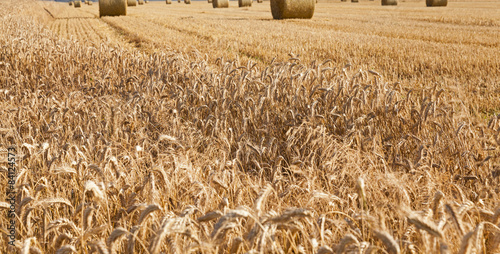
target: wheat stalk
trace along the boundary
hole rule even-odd
[[[138,222],[138,225],[142,225],[143,222],[149,214],[153,213],[153,212],[161,210],[161,209],[158,205],[154,204],[152,204],[148,206],[141,212]]]
[[[346,247],[351,244],[354,244],[358,246],[360,244],[357,238],[351,234],[348,234],[344,236],[337,247],[337,254],[345,253],[344,252]]]
[[[77,253],[77,252],[76,248],[72,245],[65,245],[57,249],[56,254],[66,254]]]
[[[115,249],[115,243],[125,236],[129,233],[126,229],[121,227],[118,227],[114,229],[108,238],[106,242],[110,253],[112,254],[116,252]]]
[[[418,229],[423,230],[436,237],[441,238],[443,237],[443,234],[441,230],[433,223],[418,216],[414,214],[412,214],[408,216],[408,222],[415,225]]]
[[[376,230],[374,230],[374,233],[375,237],[376,237],[383,242],[387,249],[387,252],[390,254],[399,254],[400,252],[400,248],[398,244],[391,235],[384,231]]]

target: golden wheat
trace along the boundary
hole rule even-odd
[[[459,253],[496,251],[500,242],[498,190],[500,125],[495,92],[497,62],[496,19],[482,15],[475,17],[462,13],[460,19],[444,12],[411,14],[407,8],[421,3],[403,3],[394,11],[408,14],[373,18],[365,4],[387,15],[389,11],[370,2],[339,6],[322,1],[315,20],[269,21],[269,7],[258,5],[235,13],[218,10],[202,13],[207,3],[194,2],[190,5],[167,6],[154,2],[135,10],[133,16],[96,19],[99,10],[68,8],[65,2],[0,1],[0,7],[2,55],[0,62],[0,109],[4,122],[0,123],[0,173],[9,172],[4,144],[16,145],[18,165],[15,200],[18,232],[14,246],[0,246],[0,253],[227,253],[352,253],[384,251],[388,253]],[[482,79],[476,94],[451,84],[475,76]],[[477,36],[469,37],[447,30],[449,26],[475,28]],[[7,195],[7,185],[1,184],[0,210],[11,210]],[[444,28],[438,33],[426,33],[423,24]],[[175,8],[171,15],[160,15],[154,8]],[[486,52],[492,53],[465,60],[461,58]],[[400,22],[411,29],[394,31]],[[329,11],[339,8],[335,23]],[[371,18],[382,27],[363,24]],[[477,103],[494,113],[479,110]],[[468,3],[454,2],[459,6],[473,6]],[[282,40],[285,31],[292,40]],[[201,10],[194,18],[191,12]],[[1,221],[8,221],[4,212]]]

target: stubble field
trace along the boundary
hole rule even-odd
[[[313,20],[272,20],[268,1],[245,9],[230,1],[230,9],[214,9],[206,1],[189,4],[155,2],[127,8],[127,16],[98,18],[98,4],[74,8],[66,3],[0,0],[0,173],[1,242],[9,243],[8,146],[15,146],[17,172],[15,202],[16,242],[0,245],[0,252],[43,253],[446,253],[500,253],[500,2],[450,2],[447,8],[426,8],[424,2],[400,2],[397,7],[381,7],[379,2],[363,1],[357,4],[337,1],[319,1]]]

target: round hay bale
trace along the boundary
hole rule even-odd
[[[145,4],[144,3],[144,0],[138,0],[138,4],[141,5]]]
[[[213,9],[214,8],[228,8],[229,6],[229,1],[227,0],[212,0]]]
[[[100,17],[107,16],[115,16],[126,15],[127,5],[127,0],[99,0],[99,13]]]
[[[173,2],[170,0],[166,0],[166,4],[171,4]]]
[[[191,4],[191,0],[184,0],[184,3],[187,4]]]
[[[285,19],[296,18],[309,19],[313,16],[315,8],[315,0],[271,0],[271,9],[272,15],[274,19]]]
[[[181,3],[181,0],[178,0],[178,3]]]
[[[82,1],[78,0],[74,2],[74,7],[76,8],[80,8],[81,6],[81,2]]]
[[[88,5],[93,5],[93,2],[92,1],[88,1]]]
[[[238,0],[238,6],[241,7],[251,7],[252,5],[252,0]]]
[[[127,6],[137,6],[137,1],[135,0],[127,0]]]
[[[69,6],[72,6],[73,5],[73,1],[69,1]]]
[[[360,1],[358,0],[351,0],[352,3],[358,3]]]
[[[263,3],[263,0],[257,0],[257,3]]]
[[[397,5],[397,0],[381,0],[381,5],[384,6]]]
[[[150,2],[147,0],[144,1],[145,5],[146,4]]]
[[[208,0],[208,3],[212,3],[212,0]]]
[[[448,0],[426,0],[426,6],[429,7],[443,7],[447,6]]]

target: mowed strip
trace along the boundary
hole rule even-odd
[[[46,21],[46,27],[57,34],[62,38],[73,40],[77,40],[89,46],[97,46],[103,43],[122,47],[132,49],[133,45],[120,33],[118,32],[101,19],[98,18],[98,5],[84,5],[80,8],[75,8],[72,6],[68,6],[67,3],[45,2],[40,2],[45,10],[51,14],[51,18]]]
[[[194,48],[215,58],[222,56],[232,59],[239,58],[241,62],[252,61],[267,63],[276,57],[280,60],[285,60],[290,53],[300,58],[303,63],[320,60],[332,59],[337,65],[347,63],[367,69],[377,69],[390,81],[400,81],[405,86],[414,86],[415,84],[446,83],[450,89],[456,91],[458,97],[473,93],[478,96],[479,111],[498,110],[500,106],[500,73],[496,70],[500,69],[500,17],[497,12],[500,7],[499,2],[476,2],[472,3],[452,2],[445,8],[427,8],[423,2],[402,2],[396,7],[382,7],[379,2],[362,2],[358,4],[331,2],[317,4],[315,16],[312,20],[293,20],[273,21],[270,12],[269,3],[260,4],[254,3],[250,8],[239,8],[231,1],[229,9],[214,9],[205,2],[194,2],[188,6],[181,4],[166,5],[162,2],[153,2],[149,5],[135,9],[130,14],[145,20],[144,27],[154,23],[167,29],[155,29],[156,36],[139,30],[135,33],[152,41],[159,40],[182,51]],[[183,35],[177,36],[180,31]]]
[[[425,12],[430,8],[419,7],[423,3],[409,3],[398,9],[386,9],[374,4],[355,7],[338,3],[318,3],[317,12],[313,20],[270,21],[269,13],[264,12],[270,7],[265,4],[255,4],[250,8],[232,9],[227,11],[213,10],[207,3],[195,2],[189,7],[173,4],[174,8],[159,2],[155,2],[143,8],[135,9],[136,13],[131,14],[146,20],[145,25],[152,23],[161,24],[168,30],[154,28],[155,33],[164,35],[150,35],[150,31],[135,32],[152,40],[157,37],[164,42],[168,41],[175,44],[179,37],[169,36],[169,30],[187,33],[186,38],[191,40],[182,42],[203,50],[217,49],[227,52],[229,46],[248,54],[247,46],[264,48],[267,53],[261,54],[265,61],[270,61],[273,57],[286,55],[291,52],[302,55],[302,61],[311,61],[322,54],[321,58],[333,58],[356,61],[353,56],[362,56],[359,61],[374,68],[386,65],[378,59],[382,55],[390,55],[393,60],[405,58],[406,52],[418,51],[426,61],[439,61],[441,66],[451,63],[441,71],[431,70],[429,74],[439,74],[447,69],[465,71],[455,64],[455,55],[451,56],[450,52],[460,53],[466,61],[461,63],[470,66],[482,65],[472,56],[481,55],[496,55],[500,46],[500,30],[498,26],[483,26],[452,24],[414,20],[431,16]],[[404,75],[415,75],[423,68],[428,70],[428,64],[416,63],[412,66],[405,62],[410,68],[401,69]],[[432,13],[446,19],[456,16],[463,8],[449,8]],[[497,18],[491,11],[482,17],[483,23],[494,24]],[[493,68],[499,63],[493,58],[483,60],[493,60],[492,66],[481,66],[483,70]],[[470,15],[478,16],[485,8],[477,8],[476,12],[469,11]],[[472,71],[471,77],[480,74],[477,69]],[[396,57],[394,53],[395,48],[401,51]]]

